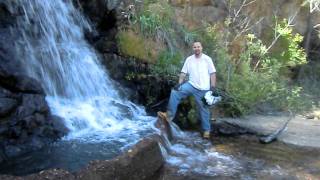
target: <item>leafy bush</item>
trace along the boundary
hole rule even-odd
[[[265,62],[270,64],[270,63],[274,64],[277,63],[280,67],[280,71],[281,71],[280,75],[288,75],[288,70],[292,67],[298,66],[299,65],[306,64],[307,60],[306,59],[306,55],[302,47],[300,47],[300,43],[302,42],[303,38],[300,34],[294,34],[291,27],[287,25],[287,20],[285,19],[279,23],[276,24],[275,29],[279,36],[280,35],[276,45],[271,50],[270,57],[271,57],[277,60],[278,61],[273,61],[267,62]]]
[[[215,64],[218,70],[218,86],[226,92],[230,100],[223,105],[228,113],[235,116],[249,113],[255,110],[258,105],[264,103],[272,103],[274,107],[281,109],[301,110],[310,105],[310,102],[302,99],[302,87],[290,87],[286,82],[286,78],[283,74],[284,71],[289,71],[289,68],[302,64],[306,62],[305,54],[298,44],[302,39],[300,35],[293,34],[289,27],[279,26],[275,28],[281,35],[281,42],[287,42],[282,44],[284,50],[273,54],[268,52],[268,48],[264,45],[260,39],[251,34],[245,36],[240,39],[244,42],[238,42],[237,51],[230,50],[230,46],[224,46],[229,43],[220,42],[228,40],[221,36],[221,33],[218,33],[216,28],[211,26],[206,29],[206,34],[202,35],[203,40],[212,50],[211,55],[216,58]],[[229,54],[235,51],[239,55]]]
[[[137,14],[136,19],[137,19],[139,24],[139,28],[142,33],[143,34],[147,36],[156,37],[158,32],[159,31],[163,31],[167,32],[169,31],[171,27],[171,23],[173,20],[173,10],[170,5],[166,2],[164,2],[160,1],[160,2],[151,1],[149,2],[145,2],[145,9],[139,14]]]
[[[170,79],[178,79],[176,78],[180,71],[182,66],[183,58],[180,52],[170,53],[169,51],[165,50],[166,51],[162,51],[159,55],[155,65],[151,67],[152,73],[158,75],[156,76],[173,77]]]

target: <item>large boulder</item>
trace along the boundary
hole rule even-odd
[[[141,141],[132,148],[130,149],[124,154],[111,160],[101,161],[95,161],[91,162],[89,166],[85,169],[77,173],[77,179],[85,180],[89,180],[96,179],[94,180],[113,179],[124,180],[129,179],[133,180],[148,179],[154,175],[162,166],[164,163],[164,159],[161,153],[160,147],[158,144],[157,137],[150,137],[152,138],[147,138]]]

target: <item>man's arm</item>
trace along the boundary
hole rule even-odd
[[[181,84],[185,81],[186,75],[185,73],[181,72],[179,76],[179,84]]]
[[[210,76],[210,85],[211,83],[210,87],[212,88],[215,88],[216,86],[216,73],[211,73]]]

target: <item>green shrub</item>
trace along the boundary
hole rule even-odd
[[[136,19],[138,20],[140,30],[144,35],[152,37],[156,37],[158,32],[158,31],[162,31],[166,32],[170,31],[171,25],[172,20],[173,22],[173,10],[170,5],[166,2],[162,2],[150,1],[149,2],[145,2],[145,8],[141,13],[137,15]]]
[[[180,52],[171,53],[167,50],[165,50],[160,53],[156,62],[155,65],[152,66],[151,69],[152,74],[154,74],[158,76],[171,77],[171,79],[177,79],[177,76],[182,68],[183,58]]]
[[[298,44],[302,39],[300,35],[293,34],[289,27],[280,25],[276,28],[281,35],[282,42],[287,42],[283,46],[283,50],[273,54],[267,51],[268,49],[263,42],[252,34],[249,34],[242,38],[243,42],[237,42],[239,45],[238,49],[239,55],[234,55],[230,54],[230,46],[224,46],[229,43],[221,42],[228,40],[221,36],[221,33],[217,33],[216,27],[208,27],[205,34],[202,35],[203,44],[207,45],[212,50],[210,55],[216,58],[215,63],[217,68],[218,82],[218,87],[224,90],[229,97],[229,101],[222,104],[225,109],[229,114],[234,116],[247,114],[254,111],[259,104],[266,103],[271,103],[275,108],[282,109],[302,110],[310,106],[310,102],[305,99],[301,98],[303,90],[299,87],[290,87],[286,82],[287,77],[283,75],[283,71],[289,71],[289,68],[302,64],[306,62],[306,58],[305,54]]]
[[[307,60],[306,59],[306,55],[302,47],[300,47],[300,43],[302,42],[303,38],[304,37],[299,34],[294,34],[293,31],[291,27],[287,25],[287,21],[285,18],[284,20],[277,24],[276,23],[275,29],[276,31],[280,36],[275,45],[271,50],[270,57],[271,57],[277,60],[278,61],[272,61],[268,62],[273,64],[277,63],[280,68],[281,73],[279,73],[279,75],[286,76],[290,76],[289,71],[290,68],[294,67],[299,65],[306,64]]]

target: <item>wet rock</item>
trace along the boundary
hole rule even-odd
[[[11,70],[14,72],[9,72],[6,70],[4,69],[7,68],[0,65],[0,84],[3,88],[4,87],[12,92],[32,93],[35,94],[44,94],[44,91],[40,83],[36,80],[30,77],[25,76],[18,74],[15,73],[16,70]]]
[[[12,145],[7,145],[9,146],[5,146],[4,151],[6,156],[9,157],[13,157],[17,156],[21,154],[22,150],[20,147]]]
[[[47,119],[49,120],[50,126],[52,129],[52,133],[53,131],[56,137],[61,137],[66,135],[69,131],[69,130],[65,125],[64,120],[60,117],[54,115],[50,115]]]
[[[0,126],[0,136],[8,131],[8,127],[4,126]],[[1,161],[0,160],[0,162],[1,162]]]
[[[41,95],[33,94],[23,94],[22,97],[22,104],[18,107],[16,112],[15,115],[19,118],[24,118],[24,117],[32,115],[37,112],[43,113],[47,113],[49,112],[49,108],[45,100],[45,97]]]
[[[173,139],[173,135],[171,130],[170,125],[167,121],[158,117],[158,118],[155,125],[159,130],[160,128],[160,133],[161,131],[162,135],[168,137],[169,140],[172,140]]]
[[[117,8],[119,7],[121,0],[80,0],[81,9],[89,18],[94,25],[97,31],[90,31],[85,32],[85,37],[95,46],[98,51],[102,52],[117,53],[118,50],[116,40],[116,35],[118,31],[117,28],[118,15],[117,14]]]
[[[6,175],[0,176],[1,180],[44,180],[42,179],[51,180],[74,180],[75,178],[75,176],[71,173],[67,171],[60,169],[53,169],[51,170],[41,171],[40,173],[27,176],[22,177],[14,176],[10,176]]]
[[[5,28],[13,24],[14,21],[15,23],[15,16],[11,13],[10,12],[5,3],[6,2],[0,2],[0,28]]]
[[[42,171],[36,174],[33,174],[26,176],[21,177],[4,175],[0,176],[0,179],[7,180],[35,180],[46,179],[50,180],[57,179],[67,179],[74,180],[72,179],[83,180],[102,180],[107,179],[128,180],[126,179],[134,180],[138,180],[149,179],[155,175],[162,167],[165,162],[158,144],[159,136],[155,135],[150,137],[149,137],[142,140],[123,154],[114,158],[110,160],[101,160],[93,161],[84,169],[77,172],[73,174],[67,171],[59,169],[54,169]]]
[[[40,94],[44,94],[44,91],[40,83],[34,79],[25,75],[24,76],[24,71],[18,58],[16,57],[15,46],[14,42],[17,42],[19,34],[22,34],[16,29],[12,28],[8,28],[2,29],[0,27],[0,86],[12,92],[19,93],[17,92],[27,93]],[[1,20],[0,23],[1,25]]]
[[[245,134],[251,134],[254,133],[247,128],[242,127],[236,124],[230,123],[226,121],[213,121],[211,126],[213,127],[213,133],[215,134],[229,136],[235,136]]]
[[[147,179],[153,176],[155,172],[161,168],[164,163],[164,159],[162,156],[160,148],[157,141],[151,138],[148,138],[141,141],[132,148],[129,149],[125,154],[115,158],[111,160],[101,161],[95,161],[91,163],[88,167],[77,174],[77,179],[85,180],[98,179],[113,179],[124,180],[129,179],[134,180]]]
[[[2,117],[6,115],[14,109],[15,109],[15,108],[18,104],[17,100],[9,98],[0,98],[0,117]]]

